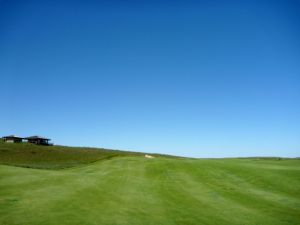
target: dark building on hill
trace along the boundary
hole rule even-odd
[[[20,143],[22,142],[24,138],[13,135],[11,135],[2,137],[3,138],[5,142],[10,143]]]
[[[51,140],[51,139],[39,136],[31,136],[29,137],[24,138],[29,142],[27,143],[31,143],[41,145],[53,145],[48,142]]]

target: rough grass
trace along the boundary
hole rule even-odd
[[[88,224],[114,225],[118,224],[131,225],[176,225],[202,224],[229,225],[270,225],[300,224],[300,160],[294,159],[262,159],[258,158],[250,159],[187,159],[160,157],[148,159],[139,155],[119,155],[123,157],[114,156],[107,160],[101,160],[87,164],[93,161],[91,156],[78,163],[79,167],[57,170],[57,162],[54,167],[50,167],[50,160],[46,160],[46,168],[54,168],[55,170],[34,169],[0,165],[0,223],[5,225],[18,224],[54,225],[61,224],[83,225]],[[38,163],[35,158],[32,162],[35,168]],[[0,152],[1,162],[6,163],[2,158],[3,152]],[[31,157],[26,159],[26,166],[30,161]],[[14,159],[10,158],[10,164]]]
[[[100,160],[109,159],[113,157],[122,156],[139,156],[143,153],[130,152],[97,148],[72,147],[62,146],[45,146],[37,145],[29,143],[5,143],[0,138],[0,164],[3,164],[16,166],[32,168],[49,169],[59,169],[77,166],[91,163]]]

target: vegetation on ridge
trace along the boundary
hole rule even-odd
[[[94,162],[100,160],[107,159],[118,156],[134,156],[141,155],[141,153],[129,152],[113,150],[98,148],[76,147],[58,146],[46,146],[38,145],[27,143],[18,143],[14,144],[10,143],[5,143],[0,139],[0,164],[12,165],[15,166],[35,168],[46,169],[59,169],[77,166],[86,164]]]

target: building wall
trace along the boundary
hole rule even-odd
[[[48,145],[48,141],[47,140],[33,139],[29,139],[28,142],[30,143],[44,145]]]
[[[37,142],[38,141],[34,140],[29,139],[28,142],[30,143],[37,144]]]
[[[22,139],[11,139],[7,138],[6,140],[5,138],[5,142],[10,143],[18,143],[22,142]]]

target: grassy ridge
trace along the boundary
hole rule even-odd
[[[112,150],[100,148],[69,147],[65,146],[46,146],[36,145],[28,143],[18,143],[14,144],[10,143],[5,143],[0,138],[0,164],[10,165],[24,167],[46,169],[59,169],[77,166],[86,164],[100,160],[109,159],[113,157],[122,156],[137,156],[141,155],[141,153]]]
[[[45,225],[64,224],[80,225],[89,224],[156,225],[160,224],[167,225],[211,224],[222,225],[277,225],[300,224],[300,160],[292,159],[187,159],[160,157],[148,160],[140,155],[122,155],[122,157],[114,157],[83,166],[60,170],[51,170],[31,169],[4,165],[0,165],[0,224],[41,224]]]

